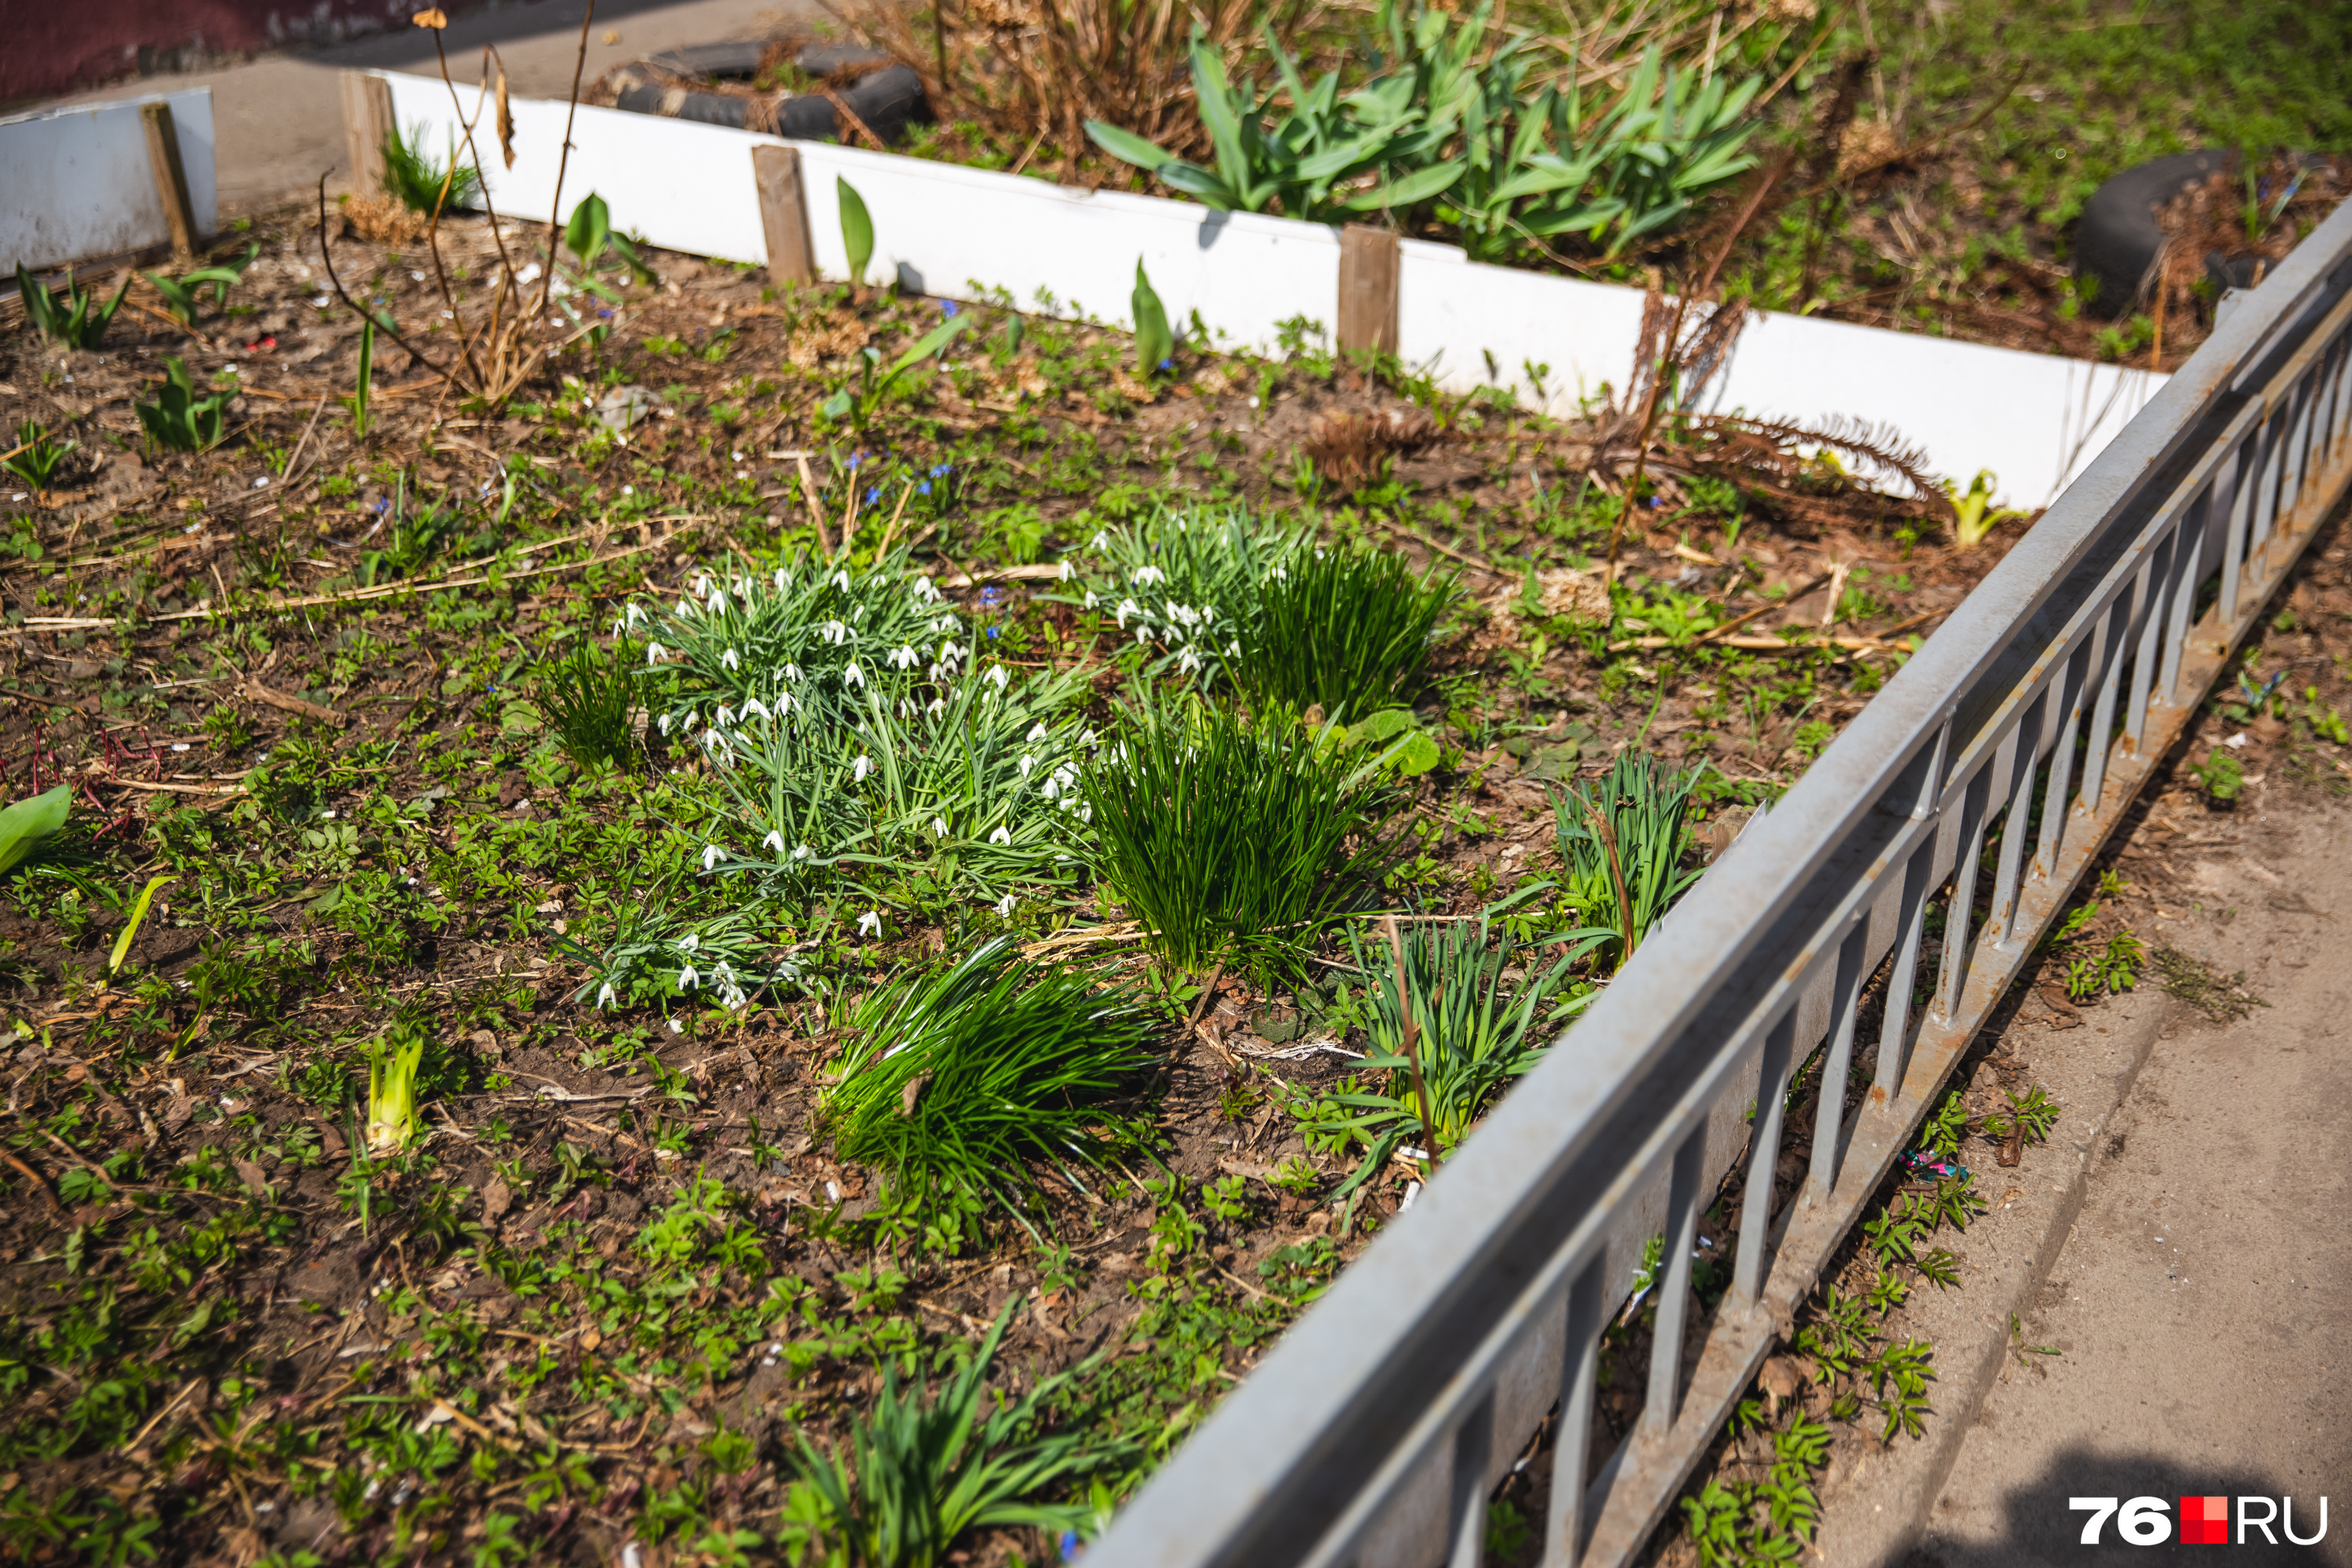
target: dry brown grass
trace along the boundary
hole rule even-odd
[[[1398,409],[1374,413],[1341,411],[1321,417],[1310,434],[1304,448],[1320,478],[1343,491],[1351,492],[1379,477],[1393,456],[1414,453],[1442,439],[1442,433],[1425,409]]]

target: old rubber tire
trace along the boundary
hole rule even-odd
[[[868,74],[838,94],[843,102],[886,144],[898,142],[909,122],[928,117],[920,77],[907,66],[893,64]],[[625,110],[737,128],[746,127],[753,100],[725,93],[702,92],[635,75],[633,70],[620,84],[614,106]],[[765,47],[755,40],[682,47],[648,58],[646,64],[673,75],[718,79],[748,79],[755,75]],[[822,95],[784,97],[774,101],[775,134],[796,140],[845,140],[835,103]],[[852,46],[816,45],[803,50],[795,61],[803,69],[820,77],[845,68],[877,63],[888,58]]]
[[[2144,299],[2165,239],[2156,211],[2194,183],[2227,168],[2232,155],[2222,150],[2204,150],[2157,159],[2124,171],[2102,184],[2086,204],[2078,220],[2074,243],[2074,268],[2078,279],[2096,283],[2087,308],[2099,316],[2113,319],[2130,313]]]

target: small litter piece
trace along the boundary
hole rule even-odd
[[[650,416],[659,400],[644,387],[632,384],[616,387],[598,402],[595,412],[599,424],[607,429],[625,431]]]

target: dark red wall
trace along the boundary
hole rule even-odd
[[[422,0],[312,0],[306,5],[285,0],[0,0],[0,104],[58,94],[154,70],[191,68],[296,41],[331,41],[404,25]]]

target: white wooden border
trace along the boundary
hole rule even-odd
[[[198,237],[213,234],[217,219],[213,109],[209,88],[37,111],[0,120],[0,278],[11,278],[17,264],[39,271],[90,258],[107,257],[169,242],[172,236],[152,171],[141,108],[155,101],[170,104]]]
[[[826,278],[847,276],[835,200],[836,177],[855,184],[874,219],[877,254],[868,274],[926,294],[970,300],[1001,289],[1027,308],[1050,296],[1054,311],[1125,326],[1139,259],[1181,331],[1196,312],[1223,347],[1273,351],[1283,321],[1300,317],[1328,325],[1336,317],[1339,243],[1330,227],[1123,193],[1082,191],[965,166],[592,107],[577,110],[564,210],[593,190],[605,197],[615,225],[666,248],[760,265],[767,260],[749,148],[765,143],[799,148],[816,268]],[[1747,328],[1709,394],[1710,406],[1811,422],[1845,415],[1890,425],[1927,450],[1931,468],[1961,479],[1992,468],[2003,503],[2037,506],[2054,497],[2165,383],[2162,374],[1786,314],[1760,314]],[[1470,262],[1456,247],[1404,241],[1400,273],[1400,355],[1456,392],[1493,384],[1562,415],[1624,380],[1638,340],[1642,296],[1629,288]],[[502,216],[543,220],[551,213],[565,104],[515,100],[516,164],[508,170],[490,146],[484,175]],[[392,86],[394,116],[404,127],[425,126],[437,153],[456,122],[457,106],[439,79],[380,72]],[[1527,375],[1529,364],[1548,367],[1540,395]]]

